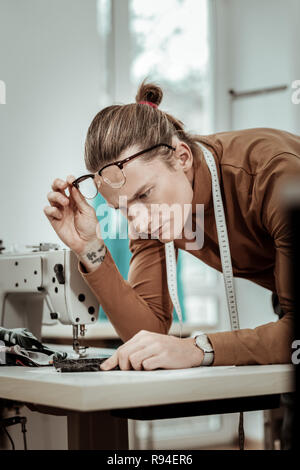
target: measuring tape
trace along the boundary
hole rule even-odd
[[[230,250],[227,229],[221,193],[217,171],[215,161],[213,155],[207,148],[200,144],[207,164],[211,173],[212,181],[212,186],[214,209],[217,231],[222,267],[224,283],[226,292],[228,309],[230,318],[231,328],[233,330],[239,329],[239,321],[235,290],[232,267]]]
[[[200,144],[205,159],[211,174],[212,182],[212,187],[214,210],[216,223],[223,275],[227,299],[228,310],[231,324],[231,329],[235,330],[239,329],[239,321],[232,268],[230,250],[225,217],[218,175],[214,158],[212,154],[207,148]],[[180,338],[182,333],[182,313],[178,298],[177,280],[176,273],[176,261],[174,243],[173,241],[165,244],[166,263],[167,273],[168,288],[180,325]]]
[[[227,300],[228,310],[230,319],[231,329],[235,330],[239,329],[239,321],[232,267],[230,250],[225,217],[220,187],[217,170],[214,158],[212,154],[207,148],[200,144],[206,162],[211,174],[212,182],[212,188],[214,209],[222,268]],[[182,314],[178,298],[176,271],[176,263],[174,243],[172,242],[165,243],[166,264],[167,268],[168,286],[169,292],[180,323],[180,338],[182,334]],[[243,412],[239,412],[239,426],[238,430],[239,438],[239,446],[240,450],[244,450],[244,441]]]
[[[169,293],[171,298],[179,321],[180,327],[180,339],[182,335],[182,313],[181,308],[178,297],[177,281],[176,262],[175,250],[173,241],[165,244],[166,263],[167,275],[167,280]]]

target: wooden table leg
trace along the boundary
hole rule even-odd
[[[68,412],[68,446],[69,450],[128,450],[128,420],[125,418],[118,418],[111,415],[109,411],[83,412]]]

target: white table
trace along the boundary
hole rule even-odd
[[[280,393],[294,392],[293,365],[279,365],[250,366],[232,367],[203,367],[188,369],[145,371],[112,371],[61,373],[51,367],[33,368],[0,366],[0,398],[24,403],[32,409],[46,413],[68,415],[68,440],[70,449],[128,449],[127,419],[157,419],[161,418],[221,413],[262,409],[270,409],[278,406]],[[109,351],[97,349],[99,353]],[[97,348],[93,348],[91,352],[95,352]]]

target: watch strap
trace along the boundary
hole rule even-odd
[[[202,334],[197,334],[194,338],[194,345],[203,351],[203,359],[201,365],[202,366],[208,366],[212,364],[214,360],[214,352],[210,341],[205,333],[200,333]],[[211,350],[209,351],[206,350],[204,344],[202,348],[201,345],[202,344],[198,344],[197,339],[197,337],[204,337],[206,342],[210,345]]]
[[[213,363],[214,359],[214,352],[204,352],[203,350],[204,355],[203,360],[201,364],[201,366],[209,366]]]

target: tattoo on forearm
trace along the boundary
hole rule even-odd
[[[86,256],[91,263],[94,264],[98,262],[103,262],[106,252],[106,248],[104,244],[102,247],[95,251],[88,252],[86,255]],[[104,254],[99,256],[99,253],[103,252],[104,250]]]
[[[104,254],[103,256],[99,256],[101,257],[94,259],[96,260],[91,261],[92,263],[93,264],[97,262],[103,262],[103,261],[105,257]]]

